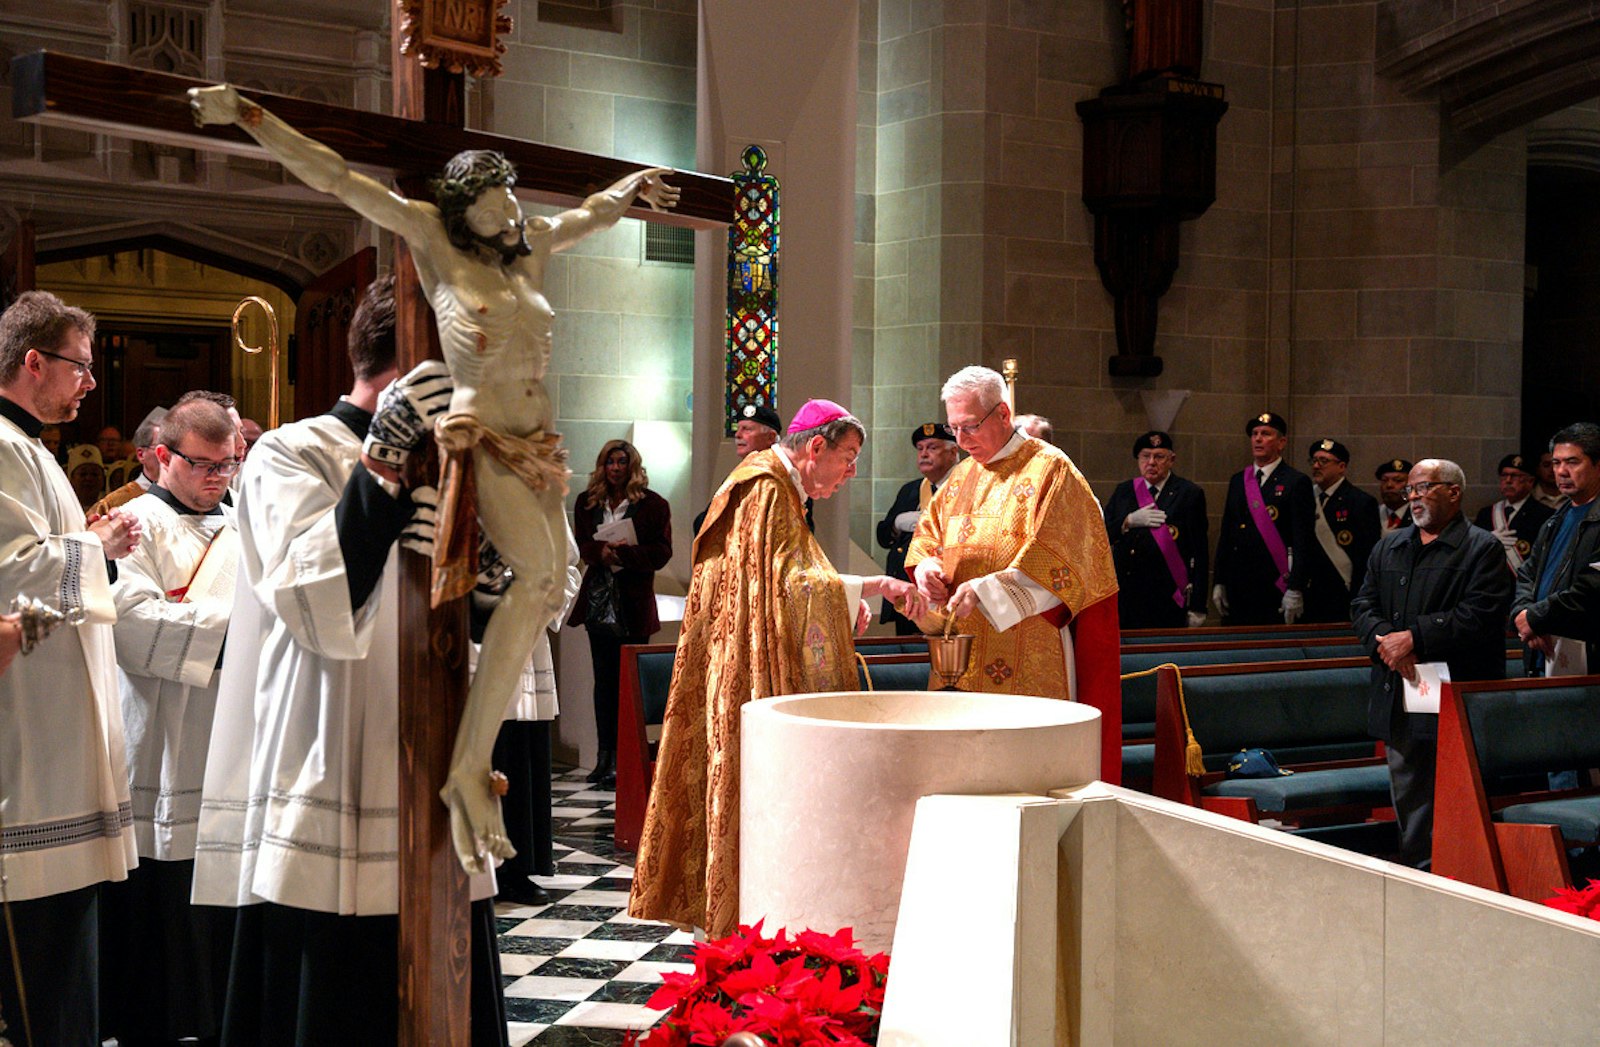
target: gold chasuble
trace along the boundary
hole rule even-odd
[[[937,557],[952,591],[960,583],[999,573],[995,580],[1018,621],[998,630],[980,609],[958,622],[959,630],[976,635],[968,670],[955,684],[961,690],[1071,698],[1060,629],[1090,607],[1116,594],[1117,584],[1103,517],[1087,483],[1065,453],[1036,439],[1024,438],[1006,445],[1015,449],[983,465],[968,457],[953,468],[924,513],[905,558],[908,574],[926,557]],[[1040,606],[1043,594],[1053,595],[1061,605]],[[1118,640],[1113,630],[1110,647],[1115,650]],[[1031,580],[1044,594],[1024,584]]]
[[[630,915],[703,928],[711,939],[734,932],[738,919],[740,712],[746,702],[775,695],[858,689],[851,630],[855,616],[838,575],[805,524],[803,504],[782,460],[773,449],[750,454],[726,479],[713,500],[693,548],[693,570],[629,903]]]

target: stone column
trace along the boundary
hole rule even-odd
[[[858,41],[857,4],[843,0],[816,0],[803,4],[773,0],[707,0],[699,6],[698,121],[697,164],[701,170],[728,173],[739,169],[742,149],[754,142],[768,152],[767,171],[781,183],[779,413],[786,421],[807,397],[828,397],[863,412],[863,405],[850,404],[852,295]],[[735,462],[731,441],[723,436],[726,239],[717,233],[697,236],[693,461],[691,489],[696,504],[704,505]],[[836,564],[846,564],[849,485],[839,494],[816,507],[817,535]]]

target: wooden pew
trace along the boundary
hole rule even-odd
[[[1123,750],[1122,785],[1150,792],[1158,685],[1153,675],[1139,675],[1167,662],[1186,668],[1204,665],[1220,665],[1365,655],[1361,647],[1352,636],[1256,640],[1154,644],[1125,648],[1121,653],[1123,716]]]
[[[1196,779],[1186,774],[1184,718],[1178,692],[1180,676],[1170,667],[1159,672],[1153,793],[1164,798],[1257,822],[1264,812],[1285,823],[1307,825],[1391,819],[1387,771],[1377,743],[1365,734],[1370,662],[1365,656],[1193,667],[1182,670],[1181,680],[1192,732],[1207,756],[1207,774]],[[1243,748],[1268,748],[1295,775],[1272,779],[1226,779],[1222,772],[1228,757]]]
[[[1152,643],[1219,642],[1254,640],[1303,640],[1332,637],[1350,637],[1354,635],[1351,622],[1285,625],[1237,626],[1204,626],[1191,629],[1150,629],[1126,630],[1121,633],[1121,647],[1125,649]]]
[[[1558,887],[1572,886],[1566,853],[1567,846],[1594,844],[1600,836],[1600,796],[1596,790],[1507,792],[1497,782],[1517,776],[1600,766],[1600,676],[1448,683],[1442,692],[1435,793],[1432,872],[1536,902],[1552,896]]]

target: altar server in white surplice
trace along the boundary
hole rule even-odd
[[[61,467],[38,439],[44,425],[70,422],[92,388],[94,317],[45,292],[25,292],[0,317],[0,597],[24,596],[85,617],[82,625],[60,627],[0,677],[0,866],[10,904],[7,913],[25,982],[34,1044],[98,1046],[97,926],[101,883],[122,880],[136,863],[111,624],[115,618],[107,557],[120,558],[138,543],[138,526],[118,510],[89,525]],[[0,947],[0,1007],[15,1037],[23,1027],[12,948]]]
[[[398,473],[450,399],[451,386],[441,363],[394,381],[393,282],[374,283],[353,318],[349,345],[356,384],[330,412],[266,432],[251,451],[236,498],[242,571],[227,643],[201,805],[194,901],[238,907],[222,1045],[397,1043],[399,805],[397,540],[426,502],[421,491],[402,488]],[[492,876],[473,879],[473,1042],[503,1044],[506,1034],[493,923]],[[362,441],[405,432],[410,438],[368,455]]]
[[[219,1034],[234,915],[231,909],[190,904],[200,795],[217,692],[217,672],[232,605],[239,544],[231,504],[224,504],[230,477],[238,470],[233,425],[224,409],[206,399],[181,403],[169,412],[152,451],[159,468],[157,483],[124,506],[143,527],[140,546],[121,562],[113,590],[118,613],[115,634],[136,838],[141,863],[125,883],[106,888],[102,903],[103,1036],[115,1035],[122,1044],[169,1043],[185,1037],[212,1038]]]

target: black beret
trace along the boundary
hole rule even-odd
[[[1374,471],[1375,478],[1381,480],[1387,474],[1396,472],[1408,475],[1413,467],[1413,463],[1402,458],[1397,458],[1381,462]]]
[[[1136,458],[1143,449],[1164,449],[1170,451],[1174,451],[1174,445],[1172,439],[1168,433],[1160,431],[1149,431],[1137,438],[1133,445],[1133,454]]]
[[[914,447],[923,440],[932,438],[951,442],[955,442],[956,438],[953,432],[946,423],[936,422],[929,422],[915,428],[911,433],[911,441]]]
[[[1347,448],[1341,442],[1328,438],[1323,438],[1313,443],[1308,452],[1308,457],[1313,456],[1320,451],[1331,455],[1348,466],[1350,455]]]
[[[1506,456],[1501,459],[1497,468],[1497,474],[1507,469],[1514,469],[1532,477],[1536,476],[1537,458],[1531,459],[1520,454],[1515,453]]]
[[[1265,425],[1276,429],[1281,436],[1287,436],[1287,424],[1282,416],[1270,411],[1266,411],[1248,420],[1245,431],[1246,435],[1251,435],[1256,427]]]
[[[749,420],[754,421],[782,434],[783,428],[779,415],[772,407],[762,404],[747,404],[738,410],[738,415],[741,420]]]

